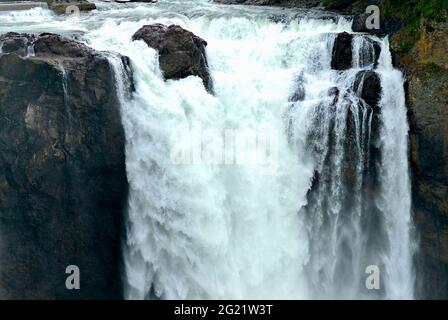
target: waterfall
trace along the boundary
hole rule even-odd
[[[203,18],[192,22],[187,28],[203,30],[197,34],[209,40],[208,50],[209,62],[215,85],[216,96],[209,95],[204,89],[201,81],[196,78],[164,82],[158,69],[156,53],[143,43],[126,43],[133,65],[136,88],[133,99],[123,106],[123,119],[127,136],[127,168],[130,185],[128,243],[126,258],[127,278],[129,282],[128,298],[309,298],[305,275],[303,269],[308,257],[308,241],[302,219],[297,213],[299,208],[306,204],[306,196],[312,174],[311,166],[298,158],[298,149],[289,145],[284,123],[284,116],[289,107],[288,98],[297,66],[314,58],[317,69],[329,35],[322,31],[319,42],[312,41],[316,36],[308,32],[313,26],[294,23],[287,25],[241,19],[217,19],[210,21]],[[176,130],[189,133],[208,132],[206,138],[212,142],[220,140],[227,129],[257,132],[266,126],[269,134],[276,135],[275,173],[264,173],[264,164],[219,165],[197,164],[179,165],[171,161],[170,151],[180,143],[171,139]],[[304,51],[297,50],[301,45],[298,34],[309,39],[309,47]],[[266,47],[260,49],[256,43],[267,43]],[[337,27],[330,23],[329,29]]]
[[[125,53],[132,58],[136,87],[134,98],[123,104],[123,118],[128,139],[127,152],[128,177],[131,185],[126,253],[127,297],[132,299],[273,298],[413,298],[412,246],[410,235],[410,191],[407,158],[407,126],[402,76],[392,67],[387,39],[355,34],[353,42],[353,68],[342,72],[331,70],[332,49],[337,31],[351,30],[348,22],[309,19],[274,23],[264,19],[251,20],[244,17],[201,17],[175,21],[207,40],[207,53],[217,96],[207,94],[199,80],[192,77],[177,81],[163,81],[157,65],[157,54],[142,43],[128,43]],[[268,125],[276,140],[275,175],[260,174],[260,164],[244,165],[173,163],[170,154],[174,148],[207,143],[220,144],[227,129],[259,130]],[[368,70],[374,70],[380,79],[382,96],[376,109],[368,105],[360,96]],[[381,272],[381,290],[369,290],[365,287],[366,267],[376,265]],[[108,28],[129,28],[128,24],[104,26]],[[205,131],[207,141],[196,141]]]
[[[299,212],[306,217],[310,245],[310,261],[307,265],[307,274],[311,282],[313,295],[322,298],[380,298],[403,299],[413,297],[412,249],[410,211],[410,189],[407,146],[408,129],[403,85],[404,81],[399,71],[393,69],[387,38],[381,39],[372,36],[356,35],[353,40],[353,68],[340,72],[328,72],[328,66],[322,70],[307,72],[301,77],[300,84],[305,94],[302,100],[294,103],[290,112],[290,129],[292,137],[300,142],[306,137],[306,145],[314,165],[313,185],[308,194],[308,203]],[[367,77],[379,77],[381,96],[377,104],[360,99]],[[382,271],[380,290],[368,290],[365,285],[366,271],[370,265]],[[316,82],[313,78],[328,81],[327,86]],[[371,70],[377,65],[376,74]]]
[[[315,13],[254,6],[220,6],[204,0],[189,1],[167,0],[153,5],[98,3],[98,11],[77,21],[63,20],[41,9],[7,17],[21,30],[58,30],[77,35],[94,49],[117,52],[130,58],[135,89],[133,93],[126,92],[127,66],[114,54],[107,55],[115,71],[126,138],[127,177],[130,185],[124,248],[126,299],[377,299],[413,299],[414,275],[412,258],[415,247],[412,234],[411,203],[408,157],[408,128],[402,74],[392,66],[388,38],[354,33],[352,45],[352,67],[342,71],[332,70],[333,51],[337,34],[351,31],[351,23],[342,17],[319,16]],[[131,41],[132,36],[143,24],[157,23],[180,25],[208,41],[207,54],[215,95],[209,95],[198,77],[164,81],[158,65],[158,53],[141,41]],[[249,156],[260,153],[258,141],[265,142],[261,158],[237,160],[238,154],[228,154],[240,141]],[[375,265],[381,274],[379,290],[366,288],[367,268]],[[204,160],[203,149],[213,152],[222,151],[225,161]],[[178,150],[190,152],[190,161],[178,161],[172,157]],[[375,96],[363,97],[369,85],[376,85]]]

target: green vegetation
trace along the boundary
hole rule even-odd
[[[408,52],[413,48],[415,43],[420,39],[420,28],[423,20],[429,21],[441,22],[447,20],[448,4],[448,0],[419,0],[414,4],[410,4],[408,0],[382,0],[380,7],[382,15],[387,19],[393,19],[402,21],[404,24],[403,34],[406,36],[402,39],[400,50],[404,53]]]
[[[406,24],[415,24],[422,19],[426,19],[440,21],[444,21],[446,18],[446,14],[448,10],[448,0],[422,0],[418,1],[414,4],[410,4],[408,0],[382,0],[380,7],[381,11],[384,16],[390,18],[400,18],[406,22]]]
[[[382,14],[389,17],[394,17],[399,16],[408,20],[412,20],[422,18],[440,20],[444,20],[446,17],[446,12],[448,9],[448,0],[422,0],[416,1],[412,5],[409,0],[382,0],[380,6]],[[347,8],[364,8],[373,2],[368,0],[323,0],[323,5],[327,8],[331,9],[338,8],[342,9]]]
[[[423,20],[431,22],[433,21],[437,22],[446,21],[448,14],[448,0],[417,0],[412,3],[408,0],[381,0],[380,7],[382,17],[390,21],[398,21],[404,24],[403,34],[405,35],[402,40],[401,51],[406,52],[411,50],[416,42],[420,39],[420,28]],[[373,1],[367,0],[323,0],[324,6],[329,9],[345,9],[357,12],[362,12]]]
[[[434,63],[430,63],[426,65],[427,70],[434,73],[438,72],[444,69],[442,68],[436,64]]]
[[[422,18],[441,21],[445,21],[448,8],[448,0],[419,0],[412,4],[411,4],[409,0],[382,0],[380,4],[381,13],[386,17],[391,18],[400,18],[408,23],[412,23]],[[367,7],[373,1],[365,0],[323,0],[323,5],[329,9],[343,9],[345,8],[360,9]]]
[[[406,53],[410,51],[413,47],[414,44],[416,40],[415,38],[414,41],[408,39],[404,41],[403,41],[400,46],[400,51]]]

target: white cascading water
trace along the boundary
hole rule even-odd
[[[358,298],[382,298],[399,299],[412,298],[414,282],[412,264],[413,245],[411,238],[410,207],[411,203],[407,151],[407,137],[408,129],[402,76],[400,72],[393,69],[387,38],[381,39],[371,36],[355,35],[353,42],[353,68],[343,72],[329,71],[330,62],[321,70],[303,72],[297,84],[305,94],[303,99],[292,106],[290,114],[290,129],[294,137],[300,141],[305,138],[307,149],[313,161],[315,173],[307,204],[299,213],[305,217],[310,240],[310,260],[307,264],[306,273],[311,285],[312,297],[351,299]],[[379,103],[379,112],[359,98],[365,77],[378,64],[375,70],[380,77],[382,94]],[[365,283],[367,266],[376,266],[382,272],[380,290],[367,290]],[[382,51],[376,64],[374,42]]]
[[[408,134],[409,128],[407,120],[407,111],[405,103],[404,79],[401,73],[393,68],[388,41],[383,41],[382,53],[378,73],[380,74],[383,92],[381,102],[382,118],[381,143],[383,150],[383,165],[380,173],[381,187],[381,208],[386,218],[386,232],[390,247],[388,254],[385,259],[387,267],[386,272],[386,281],[390,279],[386,286],[389,298],[412,298],[414,289],[415,277],[412,260],[413,254],[417,250],[416,243],[413,237],[414,232],[411,216],[411,190],[409,172],[408,149]]]
[[[413,243],[411,235],[410,196],[407,150],[408,129],[402,75],[392,67],[387,38],[381,39],[372,36],[356,35],[353,43],[354,67],[342,73],[331,69],[332,48],[337,33],[351,30],[350,22],[341,17],[336,19],[319,19],[317,13],[259,7],[215,5],[204,0],[189,1],[165,0],[153,5],[98,3],[98,10],[78,20],[58,18],[41,9],[22,15],[26,24],[21,23],[18,14],[10,18],[16,31],[31,32],[44,31],[75,35],[95,49],[118,52],[129,57],[132,65],[135,90],[130,97],[125,90],[126,75],[121,60],[113,54],[107,54],[116,72],[126,136],[127,173],[130,186],[127,233],[125,244],[126,298],[133,299],[293,299],[413,298],[414,271],[412,265]],[[131,37],[141,26],[155,22],[180,25],[208,41],[207,56],[216,96],[207,94],[199,77],[164,81],[158,66],[157,53],[141,41],[132,42]],[[174,149],[199,143],[191,137],[204,132],[202,145],[221,145],[227,130],[268,133],[273,142],[267,162],[247,164],[220,164],[176,163],[171,156]],[[374,42],[382,48],[376,71],[380,76],[382,92],[376,137],[371,131],[376,116],[359,97],[359,88],[354,88],[358,72],[374,68]],[[367,290],[365,286],[367,265],[377,265],[381,272],[381,290]],[[369,171],[371,138],[379,143],[378,170]],[[347,171],[347,155],[353,156],[351,172]],[[266,172],[267,166],[275,170]]]

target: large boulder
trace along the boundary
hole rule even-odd
[[[113,70],[106,57],[82,44],[53,34],[31,35],[9,33],[0,37],[4,52],[0,56],[0,289],[0,298],[12,299],[118,299],[122,297],[121,272],[121,233],[127,189],[124,146],[126,141],[122,127]],[[66,290],[66,268],[69,264],[79,266],[81,278],[80,290]]]
[[[166,26],[162,24],[153,24],[144,26],[133,35],[133,40],[143,40],[148,46],[157,50],[160,56],[159,58],[160,68],[164,75],[165,79],[181,79],[192,75],[200,77],[203,81],[205,87],[209,92],[213,92],[213,86],[211,77],[209,72],[205,49],[207,42],[199,37],[177,25]]]

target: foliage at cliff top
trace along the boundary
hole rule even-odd
[[[421,36],[421,30],[422,22],[439,22],[446,21],[448,16],[448,0],[416,0],[412,1],[406,0],[382,0],[380,6],[382,15],[389,19],[397,19],[403,21],[404,25],[403,32],[404,36],[402,38],[400,51],[405,52],[409,52]]]
[[[447,15],[448,7],[448,0],[419,0],[415,1],[403,0],[383,0],[380,5],[382,12],[385,16],[396,17],[400,17],[404,20],[408,22],[412,22],[416,20],[420,20],[421,18],[433,20],[445,20]]]
[[[401,25],[402,35],[400,38],[400,52],[409,52],[414,46],[416,42],[420,39],[422,22],[430,23],[448,21],[448,0],[323,0],[324,6],[329,9],[346,10],[354,12],[363,12],[368,5],[373,4],[379,5],[382,17],[387,20],[397,22]]]
[[[348,8],[353,9],[362,9],[371,4],[379,4],[381,11],[384,16],[392,18],[395,17],[399,17],[407,22],[411,22],[423,18],[437,20],[442,20],[446,19],[448,8],[448,0],[370,0],[324,0],[323,3],[326,8],[333,9],[344,9]]]

